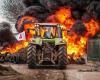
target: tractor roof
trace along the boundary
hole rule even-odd
[[[47,26],[56,26],[60,24],[58,23],[35,23],[35,25]]]

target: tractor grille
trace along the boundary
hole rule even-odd
[[[46,61],[50,61],[51,60],[51,56],[53,52],[54,48],[53,48],[52,44],[47,43],[43,43],[42,52],[43,50],[43,60]]]

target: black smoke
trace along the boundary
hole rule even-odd
[[[87,12],[95,19],[98,20],[100,20],[100,1],[99,0],[97,1],[92,1],[87,8]]]
[[[6,46],[10,44],[13,44],[16,40],[11,30],[11,25],[9,23],[5,22],[1,22],[0,25],[0,46]]]
[[[48,17],[49,16],[55,13],[55,11],[56,11],[61,7],[70,7],[71,9],[72,18],[77,21],[81,21],[78,23],[76,22],[74,26],[76,26],[77,26],[79,27],[77,27],[74,27],[74,30],[79,32],[76,33],[80,34],[79,33],[83,35],[85,30],[85,26],[83,25],[82,21],[87,22],[88,22],[92,19],[95,19],[93,20],[98,21],[99,24],[100,20],[100,1],[98,0],[23,0],[23,2],[26,7],[24,11],[20,14],[20,18],[22,16],[30,16],[35,17],[38,21],[39,22],[45,22],[45,21]],[[79,26],[81,26],[83,27],[80,27]],[[82,29],[84,30],[81,30]]]
[[[85,26],[82,22],[83,21],[77,20],[72,27],[71,30],[77,34],[78,35],[84,36],[87,31],[86,27]]]
[[[82,18],[86,16],[84,16],[87,12],[89,15],[89,17],[92,17],[96,19],[96,20],[100,20],[100,1],[98,0],[23,0],[23,2],[28,9],[29,7],[29,14],[30,12],[30,6],[34,6],[32,7],[37,6],[38,6],[42,8],[44,8],[45,12],[43,11],[45,13],[49,13],[49,14],[54,12],[58,8],[62,6],[67,6],[72,8],[72,15],[74,19],[79,20],[84,19]],[[41,13],[39,13],[36,11],[39,15]],[[39,9],[37,7],[34,8]],[[44,9],[39,10],[41,11]],[[43,15],[42,13],[43,17],[45,14]],[[47,14],[46,16],[48,16]]]
[[[38,21],[44,21],[49,14],[49,13],[44,7],[38,6],[31,6],[27,8],[26,7],[26,11],[25,9],[23,16],[24,15],[32,16],[38,19]]]

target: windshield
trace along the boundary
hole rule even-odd
[[[42,38],[53,38],[57,37],[57,27],[46,26],[42,26],[41,28],[40,26],[40,34]]]

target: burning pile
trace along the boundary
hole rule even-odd
[[[10,44],[11,45],[16,42],[16,40],[12,32],[11,31],[11,25],[10,24],[6,22],[2,22],[1,24],[0,22],[0,50],[1,50],[6,47]]]
[[[21,48],[25,48],[28,44],[27,41],[22,41],[18,42],[13,34],[11,30],[11,25],[7,22],[4,22],[0,23],[0,52],[3,53],[9,52],[10,53],[14,53],[21,49]]]
[[[62,28],[66,29],[68,31],[69,29],[69,34],[66,34],[66,32],[63,32],[63,38],[66,40],[67,44],[67,53],[69,57],[73,55],[73,58],[79,58],[83,56],[84,56],[84,55],[86,52],[86,45],[88,38],[93,37],[96,33],[97,32],[99,31],[99,27],[100,27],[98,23],[94,20],[92,19],[87,22],[86,22],[83,20],[77,20],[73,19],[71,13],[71,9],[69,8],[64,8],[66,7],[62,8],[61,8],[57,11],[53,15],[49,16],[48,20],[51,22],[55,22],[56,24],[56,22],[62,24]]]
[[[18,31],[19,32],[25,31],[27,39],[28,40],[32,37],[33,33],[32,32],[28,33],[27,34],[27,29],[32,28],[30,29],[34,29],[34,23],[39,22],[45,22],[60,23],[63,31],[63,39],[66,41],[68,58],[70,58],[70,56],[73,56],[74,59],[79,58],[85,55],[86,53],[86,45],[89,38],[95,36],[96,34],[100,29],[99,30],[100,25],[98,23],[100,20],[100,10],[99,12],[100,6],[100,2],[97,0],[78,0],[23,0],[24,3],[26,7],[26,10],[22,12],[20,16],[19,16],[16,24],[16,28]],[[67,34],[66,32],[67,30]]]

